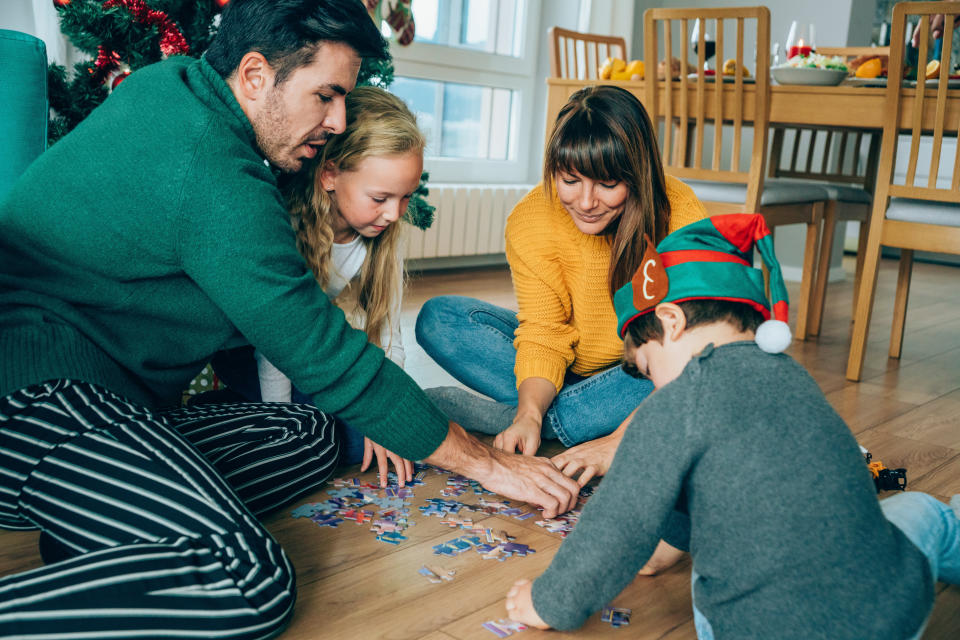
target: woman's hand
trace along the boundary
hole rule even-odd
[[[536,612],[532,602],[532,582],[526,578],[515,582],[506,596],[506,608],[508,617],[512,620],[539,629],[550,629],[549,625],[544,622]]]
[[[595,477],[606,475],[620,442],[623,434],[616,431],[608,435],[573,447],[551,458],[551,460],[561,472],[570,477],[577,477],[578,484],[582,487]]]
[[[412,480],[413,464],[410,460],[405,459],[364,437],[364,452],[360,472],[366,471],[370,465],[374,456],[376,456],[381,487],[385,488],[388,483],[388,465],[391,460],[397,473],[399,487],[404,487],[405,483]]]
[[[573,477],[579,473],[578,484],[583,488],[592,478],[605,475],[609,469],[624,433],[636,414],[638,409],[634,409],[613,432],[606,436],[577,445],[550,459],[566,476]]]
[[[494,448],[503,450],[509,453],[513,453],[518,450],[525,455],[535,455],[541,441],[541,423],[530,416],[517,416],[513,424],[495,437],[493,444]]]

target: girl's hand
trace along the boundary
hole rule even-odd
[[[528,416],[518,416],[513,424],[495,437],[493,444],[494,448],[503,450],[509,453],[514,453],[517,449],[524,455],[535,455],[541,441],[541,424]]]
[[[364,452],[360,472],[366,471],[372,461],[373,456],[376,455],[381,487],[385,488],[388,483],[388,461],[392,461],[397,474],[399,487],[404,487],[405,483],[412,480],[413,464],[410,460],[405,459],[364,437]]]
[[[506,595],[506,608],[508,617],[512,620],[539,629],[550,629],[549,625],[545,623],[535,611],[532,601],[532,582],[526,578],[515,582]]]

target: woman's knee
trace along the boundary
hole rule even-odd
[[[415,325],[415,334],[417,342],[429,353],[442,343],[442,337],[448,334],[451,328],[458,320],[462,320],[465,315],[463,302],[467,298],[449,295],[434,297],[425,302],[418,313]]]

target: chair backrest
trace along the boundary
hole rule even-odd
[[[770,96],[769,82],[770,14],[766,7],[740,8],[648,9],[644,14],[645,70],[645,106],[655,124],[663,122],[661,148],[665,172],[682,179],[707,180],[747,184],[747,197],[744,210],[758,212],[765,166]],[[694,22],[697,18],[705,25],[712,20],[718,63],[724,58],[727,27],[733,32],[735,72],[730,78],[708,77],[704,72],[706,27],[699,29],[696,75],[684,73],[690,67],[688,53]],[[750,79],[744,73],[746,66],[745,46],[747,21],[751,22],[755,28],[756,59]],[[741,146],[745,125],[754,129],[750,167],[741,169]],[[670,72],[653,79],[661,59],[667,69],[673,68],[673,58],[679,59],[680,77],[674,78]],[[724,125],[733,127],[729,161],[723,162]],[[707,125],[712,125],[712,156],[708,164],[704,158],[704,145],[707,135]]]
[[[551,27],[548,32],[551,70],[551,77],[574,79],[598,79],[600,66],[608,56],[626,60],[626,43],[624,38],[577,32],[557,27]]]
[[[771,126],[771,146],[768,177],[777,178],[795,178],[857,185],[872,191],[876,172],[880,143],[880,135],[869,130],[834,128],[819,126]]]
[[[886,117],[877,176],[876,199],[885,205],[887,196],[960,203],[960,145],[955,144],[960,124],[960,109],[948,104],[948,95],[954,103],[960,96],[960,91],[950,88],[949,80],[955,23],[960,17],[960,2],[915,3],[903,2],[894,5],[889,70],[903,69],[907,58],[905,41],[907,21],[916,24],[918,17],[921,33],[929,33],[931,17],[938,14],[945,14],[939,72],[935,78],[924,81],[925,63],[921,62],[918,74],[920,81],[905,80],[902,73],[888,73],[885,109]],[[920,38],[917,60],[925,61],[930,50],[928,38]],[[952,157],[942,157],[945,138],[952,138],[948,147],[953,147]],[[909,153],[898,153],[898,145],[909,140]],[[950,161],[953,166],[947,177],[941,169],[948,169]],[[897,162],[906,162],[906,167],[897,167]]]
[[[770,129],[772,137],[768,176],[805,179],[859,185],[872,192],[879,157],[880,135],[869,130],[783,125],[771,125]],[[848,62],[862,56],[889,56],[890,46],[880,47],[817,47],[816,53],[827,56],[840,56]]]
[[[0,88],[0,147],[3,151],[0,157],[0,201],[4,198],[26,168],[46,147],[48,115],[46,68],[47,64],[46,51],[43,41],[25,33],[0,29]]]

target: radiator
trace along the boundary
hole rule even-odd
[[[434,223],[426,232],[411,227],[407,233],[406,256],[408,260],[501,254],[505,251],[504,228],[506,219],[514,206],[534,185],[448,184],[431,184],[429,188],[428,202],[436,208]]]

